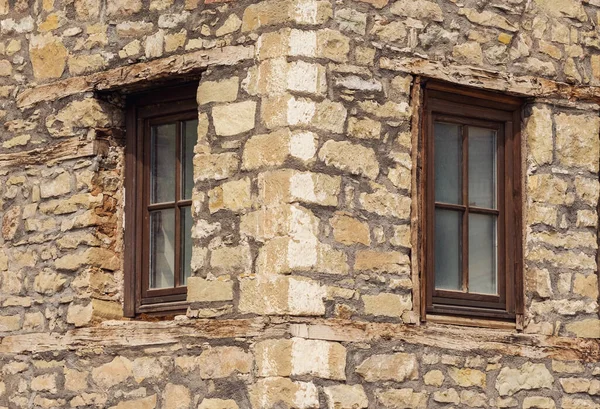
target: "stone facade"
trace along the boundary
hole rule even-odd
[[[598,245],[600,66],[600,0],[265,0],[0,0],[0,243],[0,408],[195,408],[204,409],[331,408],[600,408],[600,327],[598,283]],[[420,81],[427,77],[523,97],[523,226],[525,315],[515,328],[462,327],[420,320],[419,151]],[[198,78],[199,140],[194,152],[193,251],[187,314],[168,320],[123,319],[124,143],[124,94],[176,78]]]

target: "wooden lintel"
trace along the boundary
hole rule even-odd
[[[13,354],[72,351],[86,348],[120,350],[137,347],[165,346],[180,343],[195,343],[218,339],[241,339],[256,340],[265,338],[290,336],[350,343],[400,343],[467,353],[487,353],[526,357],[532,359],[578,360],[586,362],[600,362],[600,342],[592,339],[553,337],[531,334],[523,334],[510,330],[459,327],[436,324],[420,326],[332,319],[288,318],[270,319],[266,316],[256,318],[221,320],[203,319],[180,321],[144,322],[136,321],[107,321],[94,327],[74,329],[62,335],[33,333],[7,336],[0,340],[0,354]]]
[[[572,85],[534,76],[519,76],[509,73],[496,71],[477,67],[453,64],[449,65],[442,62],[410,57],[400,58],[392,58],[382,57],[380,61],[380,68],[388,70],[402,72],[448,82],[460,85],[476,87],[511,94],[522,97],[558,98],[573,101],[600,103],[600,86],[582,86]]]
[[[80,140],[77,138],[71,138],[43,148],[37,148],[24,151],[0,154],[0,169],[19,166],[33,165],[43,163],[51,163],[87,157],[95,155],[97,150],[95,141]]]
[[[208,66],[231,65],[254,58],[254,46],[229,46],[207,50],[202,50],[180,55],[171,56],[150,61],[133,64],[83,76],[74,77],[33,87],[22,92],[17,96],[17,106],[22,109],[43,101],[50,101],[85,92],[118,89],[126,89],[140,83],[172,78],[200,71]]]

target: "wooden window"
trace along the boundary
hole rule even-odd
[[[522,283],[520,143],[521,101],[516,98],[468,89],[431,81],[425,84],[423,126],[424,213],[423,228],[425,242],[424,265],[425,275],[424,314],[443,314],[513,320],[522,313],[523,297]]]
[[[193,153],[197,140],[198,111],[195,98],[197,83],[159,89],[127,97],[127,119],[125,239],[125,316],[145,314],[185,311],[186,281],[190,274],[191,258],[191,230],[192,226],[191,199],[193,184]]]

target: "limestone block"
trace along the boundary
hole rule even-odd
[[[400,102],[386,101],[383,105],[371,100],[364,101],[359,101],[358,104],[359,108],[366,113],[382,119],[401,120],[405,120],[411,116],[411,112],[410,107],[407,102]]]
[[[303,315],[312,316],[324,315],[325,311],[324,299],[326,295],[326,289],[313,280],[303,277],[273,276],[259,276],[240,279],[240,297],[238,309],[242,313]]]
[[[91,322],[93,314],[93,306],[91,302],[85,305],[75,304],[71,303],[67,311],[67,323],[73,324],[77,327],[79,327],[87,325]]]
[[[430,385],[434,386],[439,387],[443,384],[445,378],[443,374],[440,370],[431,370],[425,374],[423,378],[426,385]]]
[[[106,62],[103,56],[99,54],[93,54],[89,55],[70,56],[68,60],[68,66],[70,75],[81,75],[86,73],[98,71],[105,67]]]
[[[190,391],[186,386],[169,383],[164,387],[163,398],[163,403],[162,408],[167,409],[189,409],[191,401]]]
[[[453,388],[449,388],[451,389],[439,390],[434,392],[433,396],[433,400],[437,402],[444,403],[449,403],[460,404],[460,398],[458,392]]]
[[[350,245],[359,243],[368,246],[371,244],[369,225],[365,222],[359,220],[344,212],[336,212],[330,220],[330,224],[333,230],[334,239],[343,244]]]
[[[12,66],[9,60],[0,60],[0,77],[7,77],[11,75],[12,73]]]
[[[107,109],[94,98],[84,98],[86,99],[73,101],[68,104],[57,113],[47,117],[45,124],[48,131],[53,137],[64,137],[77,135],[78,128],[103,128],[112,126],[116,121],[111,116]]]
[[[110,362],[92,369],[92,380],[99,386],[107,389],[125,381],[131,376],[133,375],[132,368],[132,362],[125,357],[117,356]]]
[[[239,409],[238,405],[234,400],[228,399],[212,399],[204,398],[198,407],[198,409]]]
[[[107,2],[106,11],[108,15],[112,17],[125,16],[131,15],[140,12],[142,8],[142,0],[108,0]]]
[[[57,393],[57,374],[53,373],[46,374],[34,377],[31,381],[31,389],[35,391],[47,391],[51,393]]]
[[[534,0],[535,5],[543,12],[553,17],[567,17],[577,19],[583,22],[588,20],[588,18],[582,3],[576,0]]]
[[[212,189],[208,192],[209,200],[209,209],[211,213],[215,213],[221,210],[226,210],[234,212],[239,212],[247,209],[251,207],[253,203],[251,192],[251,182],[249,178],[245,178],[240,180],[226,182]]]
[[[480,12],[474,9],[468,8],[460,8],[459,11],[459,15],[464,15],[467,19],[473,23],[484,26],[490,27],[494,27],[511,32],[516,32],[519,30],[518,26],[512,23],[505,18],[500,15],[487,10]]]
[[[527,362],[518,368],[512,368],[506,367],[502,368],[496,380],[495,387],[501,396],[511,396],[521,390],[529,390],[545,388],[552,389],[554,379],[544,364],[536,364]]]
[[[310,160],[315,156],[317,145],[317,135],[311,132],[305,131],[290,131],[288,127],[268,134],[256,135],[251,137],[246,143],[244,149],[242,159],[242,168],[248,170],[270,167],[275,167],[283,165],[285,161],[292,157],[304,161]]]
[[[324,23],[332,17],[332,9],[331,4],[327,1],[305,0],[270,0],[251,5],[245,9],[243,17],[242,32],[254,31],[263,27],[282,24],[282,23],[291,22],[303,25],[319,25]]]
[[[274,377],[260,379],[255,383],[249,387],[249,397],[253,409],[271,409],[283,404],[287,407],[300,409],[319,408],[318,389],[313,383],[303,382],[296,382],[286,378]]]
[[[563,389],[567,393],[587,393],[590,387],[591,381],[590,379],[582,378],[561,378],[560,383]]]
[[[349,136],[356,138],[363,139],[379,139],[381,132],[381,123],[377,121],[367,118],[360,118],[352,117],[348,119],[348,128],[347,132]]]
[[[551,204],[568,204],[570,201],[567,196],[567,183],[565,180],[554,175],[544,174],[537,174],[535,175],[529,176],[527,186],[528,184],[528,196],[532,201]]]
[[[553,157],[553,136],[551,111],[545,107],[541,108],[533,106],[531,115],[526,120],[526,138],[528,146],[528,152],[534,163],[538,166],[552,163]]]
[[[478,393],[471,390],[462,390],[460,393],[460,400],[461,404],[465,407],[485,407],[487,404],[487,398],[486,394],[482,393]]]
[[[88,384],[87,379],[89,375],[89,371],[80,371],[64,367],[63,372],[65,379],[64,385],[66,390],[74,392],[79,392],[84,390],[88,388]]]
[[[219,81],[211,81],[201,82],[198,88],[197,95],[197,101],[200,106],[211,102],[232,102],[237,99],[239,86],[239,77],[232,77]]]
[[[55,261],[55,267],[59,270],[75,271],[84,266],[92,266],[111,271],[115,271],[121,267],[122,261],[115,253],[110,250],[97,247],[93,247],[76,253],[69,253]]]
[[[63,172],[55,178],[46,182],[40,185],[40,194],[42,198],[46,198],[60,196],[69,193],[71,190],[71,176],[68,172]]]
[[[188,302],[205,302],[228,301],[233,300],[233,284],[231,281],[223,279],[209,280],[199,277],[189,277],[187,280],[187,298]]]
[[[347,113],[346,109],[342,103],[325,100],[318,102],[305,98],[298,98],[288,95],[265,98],[261,105],[261,119],[264,125],[270,129],[289,126],[311,126],[321,130],[328,131],[335,133],[342,133],[344,129],[344,125]]]
[[[585,367],[581,362],[575,361],[562,361],[552,360],[552,368],[553,372],[574,374],[575,373],[581,373],[585,371]]]
[[[336,385],[332,386],[324,387],[324,391],[329,409],[360,409],[368,407],[368,399],[366,393],[361,385]]]
[[[254,129],[255,125],[256,101],[243,101],[245,102],[233,103],[213,107],[212,112],[212,119],[215,129],[217,135],[222,136],[234,136]]]
[[[380,9],[384,7],[388,4],[389,0],[358,0],[358,1],[369,4],[376,8]]]
[[[443,12],[437,3],[423,0],[401,0],[394,2],[390,8],[392,14],[414,18],[418,20],[428,20],[440,22],[443,21]]]
[[[600,122],[597,116],[577,115],[571,115],[560,113],[555,116],[556,132],[556,153],[558,162],[564,166],[569,167],[580,167],[598,174],[599,167],[600,145],[598,135],[600,131]]]
[[[317,49],[316,47],[317,57],[331,60],[337,62],[342,63],[347,61],[350,48],[350,39],[336,30],[326,29],[317,31]]]
[[[553,292],[550,278],[550,274],[548,270],[544,269],[530,268],[531,269],[526,269],[525,274],[526,280],[525,280],[528,291],[532,292],[537,296],[541,298],[549,298],[553,296]]]
[[[1,231],[3,240],[12,240],[14,239],[20,225],[21,215],[21,208],[18,206],[13,206],[5,211],[2,220]]]
[[[242,243],[237,246],[223,246],[211,249],[210,265],[212,274],[227,274],[242,273],[246,274],[250,273],[252,265],[252,257],[248,243]]]
[[[399,252],[389,251],[361,250],[356,252],[354,267],[355,271],[371,271],[379,274],[383,273],[392,274],[406,274],[409,270],[410,260],[408,255]]]
[[[339,27],[341,31],[353,33],[360,35],[366,35],[367,19],[367,14],[355,10],[350,8],[345,8],[343,9],[336,9],[334,18]]]
[[[10,316],[0,316],[0,332],[4,332],[17,331],[21,328],[21,319],[20,315],[14,315]]]
[[[364,295],[361,297],[364,305],[364,312],[368,315],[393,317],[397,318],[402,317],[403,313],[412,309],[412,302],[410,294],[402,295],[387,293],[381,293],[377,295]]]
[[[454,46],[452,54],[455,59],[460,62],[479,66],[483,64],[483,55],[482,50],[480,44],[474,41],[470,41],[465,43]]]
[[[349,270],[346,255],[342,252],[335,250],[328,245],[319,242],[317,237],[307,232],[306,234],[299,235],[295,237],[286,237],[276,238],[269,241],[259,250],[259,255],[256,261],[256,268],[257,274],[265,275],[276,274],[286,274],[297,271],[308,271],[317,273],[334,274],[347,274]]]
[[[410,225],[400,225],[396,226],[393,226],[394,230],[394,234],[390,241],[390,245],[397,246],[409,248],[411,247],[411,229]]]
[[[227,152],[218,154],[204,153],[196,154],[193,161],[194,167],[194,178],[195,182],[209,180],[220,180],[229,178],[237,172],[240,161],[239,156],[233,152]]]
[[[41,79],[61,78],[66,64],[67,56],[67,50],[60,39],[54,36],[50,33],[38,35],[32,35],[29,45],[29,54],[33,68],[34,78]]]
[[[374,24],[370,31],[370,34],[377,37],[382,41],[400,46],[404,45],[407,37],[407,30],[405,24],[401,21],[382,21],[376,20]]]
[[[233,374],[246,374],[250,372],[252,368],[253,362],[252,354],[245,352],[241,348],[228,346],[210,348],[202,352],[198,360],[198,365],[200,369],[200,377],[203,379],[225,378]]]
[[[529,396],[524,398],[523,405],[523,409],[533,409],[531,408],[540,409],[555,409],[556,407],[554,400],[551,398],[539,396]]]
[[[259,95],[268,96],[283,95],[289,91],[299,92],[317,95],[319,96],[324,95],[327,89],[326,67],[320,64],[301,61],[295,61],[288,63],[286,57],[277,57],[261,62],[259,66],[249,69],[248,74],[243,83],[244,88],[250,95]]]
[[[566,324],[566,330],[571,333],[578,337],[585,338],[600,338],[600,320],[592,318],[573,322]]]
[[[469,387],[476,386],[485,389],[486,385],[486,374],[483,372],[475,369],[467,368],[462,368],[450,367],[448,370],[448,374],[451,379],[458,385],[462,387]]]
[[[588,178],[584,177],[575,177],[575,189],[577,194],[582,201],[587,204],[594,207],[596,202],[597,204],[600,191],[600,185],[597,179]]]
[[[599,409],[600,407],[593,401],[589,399],[582,399],[566,397],[561,400],[561,409]]]
[[[598,300],[598,279],[597,275],[593,273],[586,276],[580,273],[576,273],[573,283],[573,292],[582,296],[591,298],[593,300]]]
[[[376,392],[377,401],[385,408],[390,409],[427,409],[427,392],[416,392],[411,388],[404,388],[402,389],[386,389],[388,390],[377,389]]]
[[[161,364],[157,358],[147,357],[141,357],[134,360],[132,364],[132,370],[134,379],[137,383],[141,383],[144,379],[151,378],[157,378],[163,375],[164,369]]]
[[[0,271],[4,271],[8,270],[8,257],[6,254],[5,250],[1,249],[0,250]]]
[[[356,368],[356,372],[363,377],[365,381],[369,382],[390,381],[403,382],[407,380],[414,380],[418,379],[418,363],[415,355],[406,353],[396,353],[390,354],[372,355],[365,360]]]
[[[309,210],[298,205],[280,204],[269,207],[262,207],[258,210],[242,216],[240,224],[240,234],[254,239],[261,242],[272,239],[278,236],[289,236],[293,238],[297,238],[317,235],[319,222],[315,215]]]
[[[34,291],[46,295],[52,295],[57,293],[61,291],[64,287],[64,285],[67,281],[66,276],[57,273],[53,271],[48,269],[44,269],[35,277],[33,287]]]
[[[226,20],[216,31],[216,36],[219,37],[229,34],[233,33],[239,30],[242,25],[242,22],[236,14],[231,14]]]
[[[338,202],[338,197],[341,187],[341,178],[338,176],[331,176],[319,173],[305,172],[301,172],[289,169],[284,170],[270,171],[259,174],[258,178],[259,196],[260,202],[264,205],[268,206],[286,203],[300,202],[325,206],[337,206]]]
[[[318,155],[320,160],[324,162],[327,166],[331,166],[340,170],[348,172],[355,175],[359,175],[374,179],[379,175],[379,163],[373,149],[361,145],[355,144],[345,141],[337,142],[339,141],[329,140],[321,148]]]

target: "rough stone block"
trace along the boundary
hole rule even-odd
[[[319,173],[301,172],[295,170],[288,169],[261,173],[258,178],[259,197],[262,204],[268,206],[286,203],[300,202],[325,206],[337,206],[341,185],[341,178],[337,176],[331,176]]]
[[[223,280],[219,279],[210,281],[200,277],[189,277],[187,280],[187,298],[188,302],[205,302],[228,301],[233,300],[233,283],[228,280]]]
[[[418,379],[418,365],[416,356],[414,354],[402,353],[389,354],[373,355],[364,360],[356,369],[356,372],[363,377],[365,381],[369,382],[390,381],[403,382],[407,380],[414,380]]]
[[[255,125],[256,101],[245,101],[243,102],[233,103],[213,107],[212,112],[212,119],[215,129],[216,134],[220,136],[234,136],[254,129]]]
[[[348,172],[355,175],[360,175],[373,179],[377,178],[379,171],[379,164],[374,149],[344,141],[339,142],[330,140],[324,143],[318,154],[320,160],[324,162],[327,166],[331,166],[340,170]]]
[[[560,113],[555,116],[556,132],[556,154],[559,163],[567,167],[580,167],[598,174],[600,157],[600,142],[598,136],[600,129],[600,122],[597,116],[577,115],[571,115]]]
[[[368,407],[368,399],[366,393],[361,385],[336,385],[323,388],[326,397],[327,403],[329,409],[360,409]]]
[[[512,368],[506,367],[502,368],[496,380],[495,387],[501,396],[511,396],[521,390],[531,390],[544,388],[551,389],[554,382],[554,378],[544,364],[538,364],[527,362],[519,368]]]
[[[333,230],[333,233],[335,240],[343,244],[350,245],[359,243],[370,247],[371,242],[369,225],[365,222],[359,220],[344,212],[336,212],[330,220],[330,224]]]
[[[382,293],[377,295],[364,295],[361,297],[364,305],[364,310],[365,314],[376,316],[383,316],[399,318],[403,313],[412,309],[412,302],[410,294],[404,295],[386,293]]]
[[[427,409],[427,392],[416,392],[411,388],[404,388],[402,389],[386,389],[388,390],[377,389],[376,392],[377,401],[385,408],[392,409],[403,409],[407,408],[414,409]]]
[[[200,106],[211,102],[232,102],[237,99],[239,86],[239,77],[232,77],[219,81],[211,81],[201,82],[198,88],[197,95],[197,101]]]
[[[271,409],[282,404],[287,407],[301,409],[319,408],[318,389],[313,383],[301,382],[296,382],[286,378],[274,377],[260,379],[255,383],[249,387],[249,397],[253,409]]]
[[[257,135],[250,138],[245,145],[242,160],[242,168],[248,170],[281,166],[290,158],[295,158],[304,161],[308,161],[315,157],[317,145],[317,135],[308,131],[290,131],[288,127],[269,134]]]
[[[198,359],[198,366],[200,370],[200,377],[203,379],[209,379],[226,378],[235,373],[246,374],[250,372],[252,368],[253,362],[252,354],[246,352],[239,347],[223,346],[210,348],[202,352]]]
[[[226,210],[235,212],[239,212],[251,208],[253,203],[251,191],[251,181],[248,177],[240,180],[226,182],[212,189],[208,192],[209,200],[209,210],[211,213],[215,213],[221,210]]]

